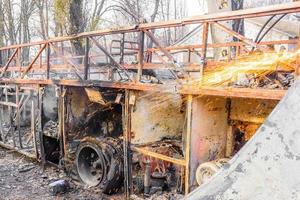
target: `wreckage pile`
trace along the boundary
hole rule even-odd
[[[134,173],[133,180],[134,192],[137,194],[143,194],[143,197],[146,198],[152,199],[153,195],[159,198],[165,199],[165,192],[174,194],[181,193],[182,188],[181,179],[182,178],[181,167],[172,163],[153,158],[138,153],[134,153],[133,158]],[[164,140],[149,144],[144,147],[148,150],[156,153],[171,157],[178,158],[178,159],[183,158],[182,146],[179,140],[169,139],[164,139]]]
[[[233,87],[241,87],[254,88],[275,89],[287,89],[293,84],[294,80],[294,75],[293,73],[281,72],[275,72],[268,74],[259,76],[255,74],[239,74],[237,79],[235,82],[231,83]]]

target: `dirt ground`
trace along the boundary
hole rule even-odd
[[[48,166],[45,170],[37,163],[27,159],[21,155],[11,151],[0,148],[0,200],[63,200],[67,199],[82,200],[82,199],[89,200],[123,200],[125,199],[123,195],[119,194],[112,196],[103,195],[94,188],[92,189],[86,188],[70,179],[63,171],[55,167]],[[54,196],[51,191],[49,184],[58,180],[66,180],[70,185],[70,189],[65,193]],[[178,200],[183,198],[183,195],[176,195],[173,193],[164,193],[162,194],[156,194],[146,199],[151,200]],[[136,200],[142,200],[145,198],[132,195],[131,199]]]
[[[80,185],[76,184],[69,179],[63,171],[58,169],[54,167],[47,167],[43,173],[42,167],[20,155],[10,151],[0,148],[0,199],[7,200],[19,200],[36,199],[40,200],[65,199],[91,199],[89,200],[98,199],[120,199],[117,197],[108,197],[104,196],[96,191],[91,191],[87,189],[83,189]],[[53,196],[50,190],[49,184],[57,180],[61,180],[62,179],[67,180],[70,184],[70,188],[68,192],[57,196]]]

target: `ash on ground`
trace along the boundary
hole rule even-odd
[[[38,163],[31,161],[22,156],[11,151],[0,148],[0,199],[9,200],[23,199],[21,200],[34,199],[48,200],[57,199],[111,199],[107,197],[94,190],[84,189],[81,185],[74,182],[70,180],[64,172],[55,167],[48,167],[44,170]],[[59,180],[66,180],[69,184],[69,189],[62,194],[54,195],[51,190],[50,184]]]
[[[26,157],[11,151],[0,148],[0,200],[13,200],[20,199],[25,200],[38,199],[42,200],[73,199],[79,200],[83,199],[96,200],[102,199],[105,200],[124,200],[125,198],[122,193],[111,196],[108,196],[103,194],[95,188],[85,188],[80,184],[70,179],[64,171],[52,166],[48,166],[43,170],[42,166],[35,162],[27,159]],[[158,193],[147,197],[139,197],[135,195],[132,195],[131,199],[145,199],[154,200],[158,199],[169,200],[183,199],[182,195],[167,193]],[[62,193],[54,195],[51,186],[51,184],[58,182],[59,184],[61,179],[68,182],[68,188]]]

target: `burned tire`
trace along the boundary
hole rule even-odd
[[[123,184],[124,177],[123,166],[123,153],[122,144],[121,140],[116,139],[112,138],[103,138],[99,139],[97,138],[87,137],[82,140],[76,152],[76,157],[75,162],[78,175],[81,181],[85,184],[89,186],[96,187],[94,186],[100,187],[103,193],[110,194],[116,193],[120,189]]]

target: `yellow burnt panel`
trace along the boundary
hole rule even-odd
[[[182,103],[182,99],[180,95],[176,94],[159,93],[139,92],[136,97],[134,108],[132,114],[131,128],[134,136],[132,140],[133,143],[138,144],[153,142],[161,140],[164,137],[174,137],[181,136],[183,130],[184,124],[185,112],[184,114],[185,108]]]
[[[102,95],[100,91],[90,88],[85,88],[86,93],[90,101],[93,102],[98,103],[102,105],[106,105],[106,101],[104,100]]]
[[[250,122],[259,124],[263,123],[265,119],[272,111],[276,105],[277,105],[278,101],[272,100],[266,100],[246,99],[232,99],[231,106],[231,108],[230,119],[239,121]]]

